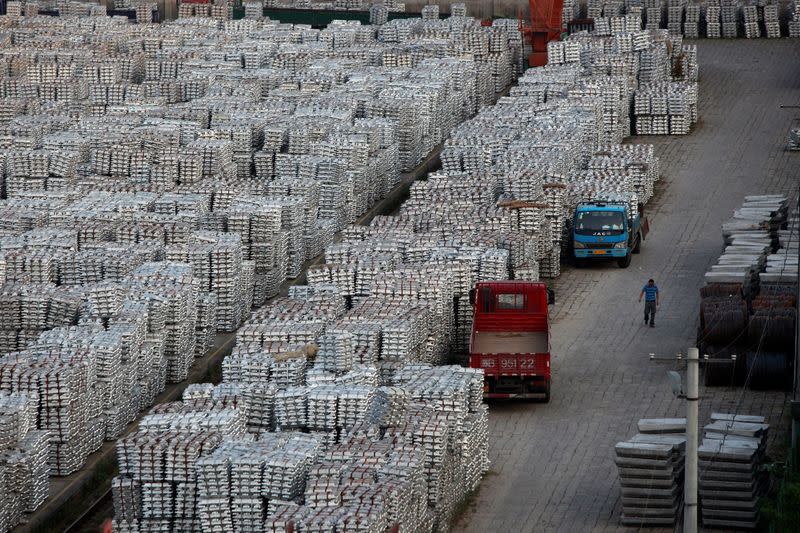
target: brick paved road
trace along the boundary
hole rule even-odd
[[[695,336],[702,274],[722,251],[720,225],[747,193],[796,191],[800,173],[800,154],[783,151],[790,122],[800,115],[799,109],[780,109],[781,104],[800,105],[800,65],[797,41],[777,41],[698,41],[701,71],[700,123],[688,137],[638,138],[635,142],[653,142],[662,162],[662,178],[656,198],[650,203],[651,235],[629,269],[623,271],[612,264],[579,270],[567,270],[556,284],[557,303],[552,331],[554,360],[553,398],[549,404],[499,403],[490,407],[492,471],[481,485],[474,509],[466,513],[456,530],[472,532],[619,531],[619,487],[613,459],[613,444],[635,433],[635,422],[642,417],[679,416],[682,404],[671,397],[664,372],[674,367],[649,363],[647,353],[674,354],[692,344]],[[730,411],[742,400],[742,412],[767,415],[773,425],[784,417],[785,394],[710,387],[702,390],[700,421],[704,424],[711,410]],[[648,276],[657,279],[663,298],[655,329],[642,327],[638,292]],[[772,449],[783,437],[778,430],[772,434]]]

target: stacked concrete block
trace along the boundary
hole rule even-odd
[[[618,443],[615,447],[617,465],[622,489],[622,506],[621,523],[628,526],[640,527],[647,526],[670,526],[676,523],[680,515],[683,492],[684,459],[686,440],[684,433],[686,419],[640,419],[637,424],[639,433],[627,441]]]
[[[758,507],[760,498],[767,493],[769,475],[764,469],[766,442],[769,427],[761,416],[754,416],[713,413],[709,424],[704,427],[704,436],[699,448],[699,487],[702,522],[705,527],[720,528],[755,529],[759,521]]]

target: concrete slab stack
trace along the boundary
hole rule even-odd
[[[787,222],[788,204],[786,198],[779,195],[747,196],[742,206],[734,211],[734,216],[723,224],[722,230],[726,248],[718,263],[705,275],[707,283],[741,283],[745,295],[756,294],[759,283],[759,272],[765,271],[768,255],[777,248],[779,227]]]
[[[769,427],[761,416],[754,416],[713,413],[709,424],[705,426],[704,437],[699,447],[699,487],[702,521],[704,526],[717,528],[756,529],[759,520],[758,509],[759,499],[767,492],[769,475],[763,468],[767,434]]]
[[[623,508],[620,520],[623,525],[636,527],[651,526],[671,526],[675,524],[681,511],[680,506],[683,490],[684,458],[686,439],[682,433],[685,428],[685,419],[654,419],[639,421],[639,429],[642,433],[636,435],[628,441],[618,443],[615,447],[615,461],[617,465],[622,489],[622,502]]]
[[[774,253],[767,255],[765,271],[759,274],[760,284],[775,283],[790,285],[796,280],[798,268],[797,252],[800,245],[800,213],[793,211],[778,219],[781,223],[780,228],[775,231],[777,239],[777,248]]]
[[[793,303],[782,297],[783,291],[789,294],[793,289],[770,288],[772,283],[781,283],[781,274],[773,274],[777,263],[779,270],[785,270],[782,262],[773,261],[773,268],[769,269],[768,259],[779,246],[781,227],[787,223],[788,205],[785,197],[779,195],[747,196],[742,207],[736,210],[733,218],[723,224],[723,234],[726,246],[717,263],[705,274],[706,284],[701,290],[701,326],[699,347],[703,353],[714,359],[726,359],[726,365],[716,364],[706,366],[705,375],[706,384],[730,385],[744,383],[746,378],[750,386],[759,388],[770,382],[772,386],[781,386],[788,359],[786,354],[771,353],[772,347],[784,344],[794,319],[790,315]],[[769,352],[757,357],[755,352],[750,349],[750,344],[770,348]],[[769,322],[776,327],[767,331]],[[736,362],[731,359],[736,354]]]
[[[699,496],[702,522],[706,528],[754,529],[758,522],[758,499],[767,491],[768,475],[763,468],[766,439],[769,427],[761,416],[712,413],[711,422],[704,427],[704,434],[698,449]],[[671,526],[676,523],[682,511],[686,419],[643,419],[638,422],[639,433],[627,441],[618,443],[615,449],[622,490],[622,524],[635,527],[652,526]]]

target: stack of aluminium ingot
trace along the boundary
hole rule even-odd
[[[121,528],[153,528],[168,521],[219,532],[233,524],[269,531],[288,521],[312,530],[331,520],[348,532],[348,523],[374,524],[377,532],[394,523],[409,528],[443,526],[451,519],[456,505],[475,487],[488,467],[488,414],[482,403],[482,374],[476,370],[416,365],[398,368],[393,386],[338,385],[304,386],[289,395],[308,403],[308,418],[295,427],[314,430],[310,434],[250,426],[246,413],[250,408],[247,398],[235,396],[233,384],[191,386],[184,394],[183,402],[163,405],[143,419],[140,430],[118,443],[119,477],[114,481],[115,523]],[[305,495],[304,505],[288,503]],[[267,523],[259,521],[266,514]]]
[[[25,513],[32,513],[44,502],[48,494],[50,469],[48,462],[48,443],[51,437],[51,432],[36,430],[37,393],[22,394],[1,392],[0,397],[0,486],[3,490],[0,494],[0,527],[10,530],[19,523]]]
[[[452,3],[450,6],[450,15],[453,17],[467,17],[467,9],[465,3]]]
[[[450,346],[464,346],[472,313],[467,294],[477,280],[505,276],[535,262],[552,272],[566,206],[557,191],[545,195],[543,184],[565,185],[572,172],[584,169],[598,143],[619,141],[626,90],[609,90],[623,76],[632,91],[638,74],[657,82],[667,53],[663,35],[636,34],[634,18],[614,21],[613,52],[580,37],[580,63],[528,74],[525,88],[484,111],[467,126],[458,126],[506,88],[521,57],[522,40],[516,23],[485,29],[475,20],[457,16],[441,21],[393,21],[381,26],[379,37],[345,23],[320,31],[255,20],[225,21],[194,17],[156,26],[92,21],[92,27],[115,54],[99,63],[51,70],[52,63],[34,58],[29,80],[13,86],[13,117],[2,118],[2,134],[27,170],[24,190],[14,191],[1,210],[3,235],[17,237],[37,227],[70,228],[78,233],[69,246],[32,244],[28,235],[5,261],[16,283],[64,284],[77,291],[77,311],[54,297],[57,318],[45,326],[98,327],[96,344],[45,338],[36,348],[1,363],[39,376],[28,361],[46,360],[47,375],[65,375],[64,399],[75,397],[75,417],[61,416],[58,397],[39,394],[48,427],[58,434],[49,451],[62,474],[71,471],[97,443],[94,435],[113,435],[169,381],[181,381],[214,328],[229,330],[238,326],[236,362],[224,366],[227,386],[215,392],[192,388],[184,404],[158,407],[133,438],[120,443],[122,475],[139,483],[136,510],[117,521],[120,528],[194,527],[203,519],[211,530],[244,524],[259,512],[251,494],[200,496],[186,469],[224,434],[242,440],[248,431],[258,438],[277,426],[318,430],[337,461],[359,460],[347,443],[389,425],[382,417],[359,419],[358,408],[378,397],[359,389],[352,399],[338,394],[335,425],[329,412],[314,411],[314,427],[308,428],[309,388],[390,385],[392,376],[409,363],[439,362]],[[444,415],[392,400],[386,415],[407,443],[416,438],[431,460],[405,477],[431,486],[399,489],[396,478],[362,498],[359,487],[349,488],[349,502],[368,501],[373,510],[363,516],[408,515],[411,500],[419,504],[414,525],[433,522],[427,499],[445,518],[463,494],[457,480],[461,468],[486,468],[464,458],[476,447],[451,394],[438,393],[416,400],[446,408]],[[394,187],[402,168],[411,168],[452,132],[446,175],[420,187],[396,217],[384,217],[338,244],[321,245]],[[324,247],[326,263],[310,290],[297,290],[247,319],[253,303],[260,304],[311,257]],[[13,329],[15,350],[34,340],[21,333],[45,316],[41,300],[32,298]],[[502,199],[542,202],[541,212],[522,225],[515,208],[496,205]],[[59,39],[69,29],[37,16],[24,25]],[[286,467],[287,477],[276,484],[281,500],[304,493]],[[74,188],[51,190],[49,184],[74,171]],[[395,490],[408,505],[378,509]],[[351,337],[349,349],[334,341],[315,360],[324,339]],[[65,48],[96,52],[90,43],[66,39]],[[478,410],[470,407],[475,434],[484,439]],[[642,70],[639,59],[650,47],[658,49]],[[348,483],[381,475],[360,470]],[[116,402],[102,408],[97,398],[117,394]],[[180,457],[180,445],[191,441],[191,453]],[[215,6],[214,16],[227,17],[227,6]],[[597,79],[575,87],[584,74]],[[40,353],[58,346],[59,357]],[[53,162],[53,153],[73,154]],[[143,43],[131,51],[128,41]]]
[[[754,5],[750,5],[742,7],[743,22],[745,37],[749,39],[755,38],[759,38],[761,35],[759,24],[759,15],[757,7]]]
[[[382,46],[367,29],[339,24],[322,32],[304,31],[304,45],[296,47],[297,55],[279,53],[278,44],[291,27],[250,21],[217,23],[183,19],[167,26],[107,24],[99,28],[106,40],[122,42],[145,31],[143,53],[116,52],[115,57],[92,57],[85,65],[57,63],[43,56],[23,72],[27,86],[34,88],[76,78],[84,88],[53,97],[55,108],[40,114],[38,105],[11,106],[9,134],[13,145],[10,194],[20,198],[32,192],[48,193],[72,184],[86,195],[65,199],[70,204],[52,223],[79,228],[81,247],[66,260],[40,253],[16,263],[37,280],[74,285],[103,280],[118,281],[141,262],[169,258],[192,264],[201,286],[194,328],[196,353],[203,353],[215,328],[230,330],[248,313],[250,302],[258,304],[276,293],[286,275],[296,275],[305,260],[318,254],[333,238],[333,233],[391,190],[399,178],[399,156],[417,162],[459,122],[476,111],[477,95],[502,65],[497,59],[520,41],[504,42],[503,35],[516,33],[513,28],[483,29],[472,18],[450,23],[420,23],[418,32],[438,31],[461,47],[473,45],[458,38],[459,28],[467,28],[476,42],[493,43],[477,61],[449,60],[441,55],[459,55],[435,43],[411,43],[411,32],[400,38],[413,61],[413,71],[396,70],[390,77],[362,77],[344,87],[352,70],[380,61]],[[203,249],[216,244],[189,236],[197,230],[240,234],[244,258],[255,262],[252,285],[247,262],[238,273],[239,255],[208,250],[208,262]],[[306,174],[307,161],[300,161],[296,171],[287,175],[276,161],[287,146],[294,155],[315,159],[312,174]],[[171,327],[166,342],[168,360],[174,350],[190,351],[182,327]],[[225,57],[183,47],[184,40],[196,38],[221,44]],[[262,212],[264,194],[283,212],[277,228],[268,225],[268,213]],[[68,30],[61,25],[36,21],[36,30],[53,36]],[[352,36],[375,52],[356,56],[347,48]],[[285,180],[281,188],[243,181],[254,177]],[[402,118],[403,125],[381,118],[367,118],[373,109]],[[111,261],[107,254],[136,255],[135,262]],[[249,191],[251,198],[235,198],[230,182],[238,179],[236,189]],[[85,90],[86,106],[67,108]],[[170,363],[171,379],[179,379],[185,370]],[[319,43],[334,54],[326,60],[315,49]],[[228,17],[207,9],[200,14],[193,7],[191,15]],[[154,246],[149,257],[142,261],[138,247]],[[318,133],[318,114],[326,115],[326,127]],[[253,71],[272,62],[274,69],[257,74]],[[417,104],[390,108],[404,98]],[[46,202],[65,202],[64,197],[44,196]],[[357,64],[342,64],[338,60],[359,57]],[[304,205],[301,217],[292,206],[295,201]],[[52,277],[62,263],[63,280]],[[323,62],[312,65],[306,58],[312,56]],[[281,196],[301,197],[287,203]],[[339,152],[349,154],[338,165]],[[255,32],[252,38],[236,31]],[[113,250],[105,242],[117,241]]]
[[[389,11],[387,7],[383,4],[375,4],[370,7],[369,12],[369,21],[371,25],[379,26],[385,24],[388,20],[388,15]]]
[[[669,0],[667,8],[667,28],[670,33],[674,35],[681,35],[684,10],[687,6],[686,0]]]
[[[788,27],[789,37],[794,38],[800,38],[800,2],[796,1],[792,3],[791,18],[788,23]]]
[[[739,14],[743,7],[737,0],[721,0],[720,3],[721,36],[724,38],[734,38],[738,37],[739,27]]]
[[[695,39],[699,38],[700,34],[699,28],[700,24],[701,6],[698,4],[688,4],[685,8],[685,19],[683,23],[683,34],[686,39]]]
[[[721,9],[719,5],[708,5],[705,12],[706,24],[706,36],[709,38],[722,38]]]
[[[705,20],[705,36],[709,38],[735,38],[739,36],[739,27],[743,28],[745,38],[761,37],[760,27],[762,22],[767,39],[780,37],[781,25],[779,21],[780,6],[770,0],[760,2],[733,0],[704,0],[688,2],[684,0],[637,0],[621,2],[612,1],[608,2],[591,0],[587,5],[588,17],[594,19],[594,34],[598,36],[606,36],[622,31],[624,27],[623,19],[631,17],[643,17],[647,20],[644,29],[655,30],[666,28],[672,35],[695,39],[701,36],[700,28],[701,12]],[[787,18],[789,37],[796,37],[800,34],[791,10],[795,9],[796,2],[791,2]],[[562,15],[565,26],[578,15],[573,2],[566,2],[563,8]]]
[[[437,20],[439,17],[439,5],[427,5],[423,6],[421,14],[423,20]]]
[[[779,6],[776,4],[768,4],[763,7],[763,19],[765,30],[766,38],[778,38],[781,36],[780,31]]]
[[[697,92],[697,83],[688,82],[669,82],[671,83],[646,86],[637,91],[634,100],[634,106],[636,118],[636,133],[642,135],[663,135],[667,134],[676,135],[688,134],[691,127],[696,120]]]
[[[194,325],[197,315],[198,284],[191,275],[192,271],[191,267],[185,264],[161,262],[144,264],[132,273],[132,279],[135,284],[145,290],[150,291],[164,299],[166,310],[163,333],[165,333],[164,347],[167,364],[167,380],[172,383],[184,380],[194,359],[195,341]]]

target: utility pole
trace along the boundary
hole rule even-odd
[[[684,533],[697,533],[698,527],[698,410],[699,388],[699,349],[691,346],[688,350],[687,365],[687,388],[685,396],[686,402],[686,441],[685,464],[684,507]]]
[[[699,349],[695,347],[690,347],[686,358],[679,352],[676,357],[658,357],[654,354],[650,353],[650,360],[655,362],[686,361],[686,388],[684,389],[680,375],[675,371],[667,371],[675,397],[686,400],[686,447],[685,451],[683,527],[684,533],[698,533],[698,434],[699,368]],[[722,360],[709,360],[706,355],[706,364],[712,364],[716,362],[723,363],[728,363]],[[736,355],[731,357],[734,364]]]
[[[791,406],[791,416],[792,420],[791,427],[791,460],[792,469],[796,472],[800,471],[800,465],[798,465],[800,457],[800,326],[796,320],[795,329],[794,373]],[[800,270],[799,268],[796,283],[796,289],[797,293],[796,302],[800,302]],[[796,208],[800,213],[800,193],[798,196]],[[800,261],[800,249],[798,249],[798,261]]]

